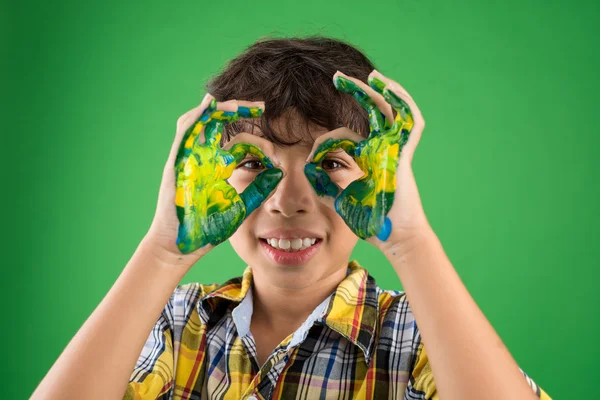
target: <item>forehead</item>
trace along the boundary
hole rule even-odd
[[[294,116],[282,116],[269,122],[269,126],[263,128],[263,124],[264,120],[258,118],[254,119],[247,118],[241,119],[234,123],[235,127],[226,128],[226,137],[224,141],[226,143],[232,139],[239,133],[244,132],[271,141],[276,145],[285,146],[295,145],[311,147],[317,138],[329,132],[330,129],[316,124],[310,121],[304,120]]]

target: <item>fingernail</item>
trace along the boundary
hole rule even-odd
[[[209,94],[211,93],[206,93],[199,105],[199,107],[205,107],[209,104],[212,99],[212,95]]]
[[[402,93],[406,95],[408,95],[408,92],[398,84],[393,85],[391,86],[393,87]]]

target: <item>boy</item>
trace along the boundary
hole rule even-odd
[[[149,230],[112,289],[70,343],[34,393],[33,398],[138,399],[272,399],[356,398],[361,399],[549,399],[548,395],[519,368],[461,282],[425,216],[411,168],[412,158],[425,123],[413,99],[399,84],[374,71],[374,66],[358,49],[337,40],[323,38],[265,40],[255,44],[231,62],[223,73],[208,84],[208,94],[200,105],[178,119],[177,132],[163,175],[155,217]],[[220,285],[178,284],[184,275],[204,254],[227,239],[248,266],[242,276]],[[403,283],[405,292],[381,289],[363,267],[347,260],[360,237],[384,252]]]

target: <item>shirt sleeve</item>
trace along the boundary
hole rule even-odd
[[[172,315],[172,308],[173,294],[152,329],[146,341],[132,373],[123,400],[143,400],[168,399],[173,386],[174,374],[173,320]]]
[[[432,371],[430,367],[426,351],[422,341],[418,339],[415,359],[413,368],[410,375],[409,382],[405,399],[426,400],[439,400],[439,396],[437,390]],[[539,399],[544,400],[551,400],[547,393],[539,386],[520,368],[519,368],[527,382]]]

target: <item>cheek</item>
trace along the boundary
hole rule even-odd
[[[254,179],[257,174],[241,171],[234,171],[231,176],[226,180],[230,185],[235,188],[238,193],[242,193]]]
[[[258,246],[258,242],[256,239],[251,227],[257,225],[255,224],[256,216],[256,211],[247,217],[244,221],[236,231],[229,239],[230,243],[236,252],[244,259],[245,256],[251,248],[253,246]]]
[[[351,230],[344,221],[334,210],[328,208],[328,218],[330,222],[331,226],[331,233],[330,238],[331,244],[340,250],[344,250],[353,249],[359,239]]]

